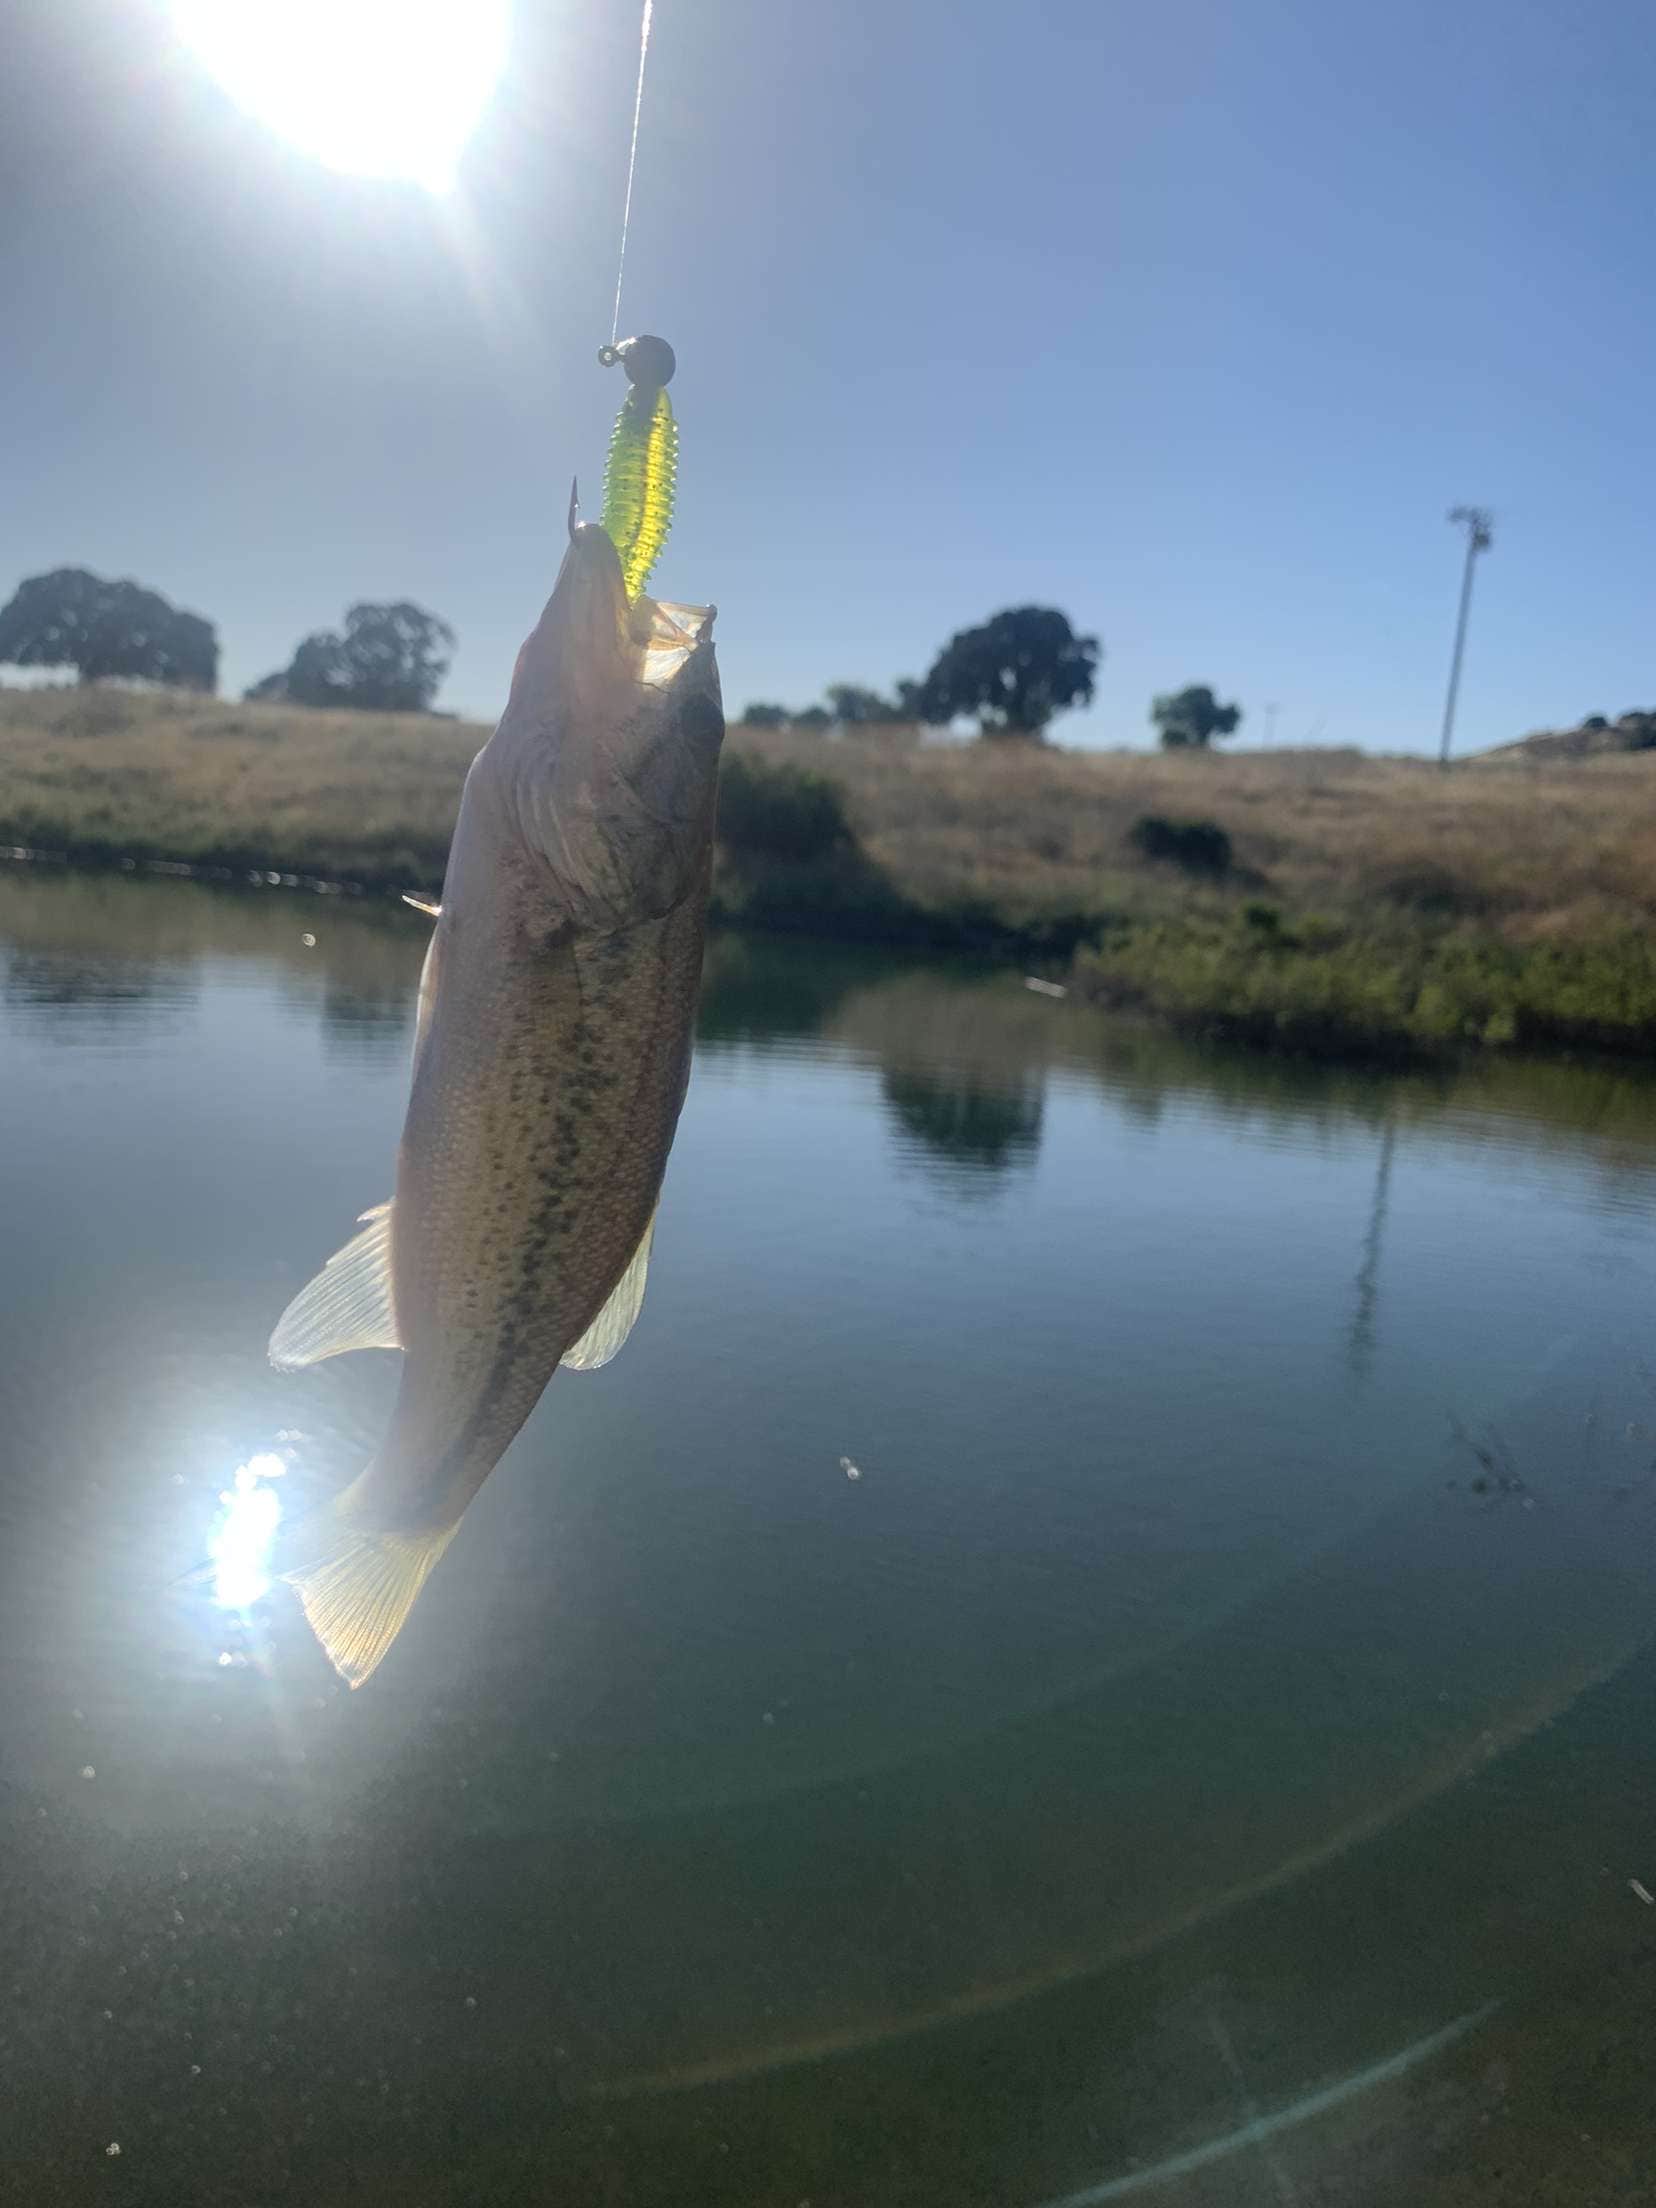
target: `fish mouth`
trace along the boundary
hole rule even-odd
[[[565,651],[575,651],[590,665],[604,665],[616,649],[630,654],[634,676],[652,688],[674,683],[702,646],[704,664],[710,663],[715,608],[656,600],[643,593],[635,600],[628,598],[619,557],[607,533],[598,524],[576,523],[571,530],[569,545],[542,625],[550,628]]]
[[[598,524],[577,522],[573,527],[546,616],[558,625],[568,641],[588,647],[623,641],[627,632],[629,606],[619,557],[607,533]]]
[[[566,638],[582,638],[593,644],[618,633],[648,653],[675,648],[682,654],[711,639],[716,608],[658,600],[644,594],[629,600],[618,553],[601,525],[575,521],[573,504],[569,543],[547,613],[560,619]]]
[[[524,707],[553,687],[596,695],[623,678],[629,650],[630,612],[618,554],[601,526],[572,522],[569,542],[550,598],[519,652],[512,683],[512,702]]]
[[[648,598],[628,599],[619,554],[601,525],[572,521],[569,540],[550,599],[519,655],[512,686],[513,699],[522,709],[554,691],[589,707],[629,683],[655,688],[717,686],[712,657],[713,607],[682,605]]]

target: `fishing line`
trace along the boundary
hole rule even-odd
[[[628,600],[638,600],[671,527],[675,495],[678,430],[666,388],[677,366],[673,349],[663,338],[644,333],[620,341],[620,315],[641,122],[643,91],[653,20],[653,0],[643,0],[640,28],[639,57],[625,191],[611,338],[597,355],[602,366],[623,365],[629,387],[614,427],[606,467],[601,525],[617,549]]]
[[[623,280],[636,166],[646,65],[653,20],[653,0],[644,0],[641,20],[639,58],[618,262],[618,268],[610,343],[613,348],[618,341]]]

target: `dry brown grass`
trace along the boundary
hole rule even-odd
[[[929,904],[976,893],[1015,915],[1054,910],[1174,910],[1192,901],[1267,896],[1297,910],[1342,913],[1355,907],[1487,920],[1515,939],[1588,925],[1644,924],[1656,910],[1656,754],[1608,756],[1570,765],[1480,764],[1445,773],[1429,762],[1328,751],[1217,755],[1062,752],[1002,744],[920,748],[739,731],[744,748],[818,767],[842,783],[864,848],[913,896]],[[1172,867],[1142,858],[1127,840],[1133,822],[1146,814],[1214,821],[1231,836],[1240,877],[1228,888],[1194,888]]]
[[[342,878],[418,882],[439,878],[465,770],[485,731],[434,717],[339,713],[96,688],[0,691],[0,841],[84,852],[251,864]]]
[[[1329,751],[1231,755],[1091,754],[1004,744],[926,746],[876,733],[846,738],[735,729],[731,748],[809,767],[840,784],[865,853],[905,897],[928,909],[980,904],[1018,924],[1061,911],[1163,916],[1266,898],[1294,912],[1461,921],[1521,943],[1645,926],[1656,912],[1656,752],[1557,762],[1471,762],[1445,775],[1430,763]],[[487,732],[476,725],[425,717],[337,713],[106,689],[0,690],[0,843],[261,866],[384,883],[430,883],[439,878],[465,766]],[[1149,813],[1217,822],[1232,838],[1238,871],[1230,883],[1194,885],[1174,867],[1142,858],[1127,839],[1134,821]]]

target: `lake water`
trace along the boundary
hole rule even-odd
[[[334,1680],[286,1591],[190,1584],[242,1466],[292,1512],[355,1474],[389,1410],[395,1359],[376,1353],[278,1375],[263,1346],[282,1303],[389,1188],[424,922],[343,899],[6,868],[0,898],[0,2198],[184,2208],[532,2203],[587,2208],[1082,2208],[1085,2203],[1616,2203],[1656,2197],[1656,1650],[1656,1083],[1627,1068],[1491,1065],[1448,1079],[1316,1071],[1194,1048],[988,976],[725,937],[711,949],[696,1067],[668,1180],[644,1317],[613,1367],[560,1378],[477,1502],[382,1671],[356,1695]]]

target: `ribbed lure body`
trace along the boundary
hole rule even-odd
[[[606,467],[602,525],[618,552],[629,598],[638,598],[664,545],[671,525],[676,477],[678,432],[670,400],[665,388],[637,385],[628,390],[612,434]]]
[[[676,371],[676,355],[665,339],[642,334],[599,349],[600,364],[622,366],[630,385],[612,434],[606,469],[602,527],[617,551],[628,599],[637,601],[669,533],[673,513],[677,458],[677,427],[666,387]]]

